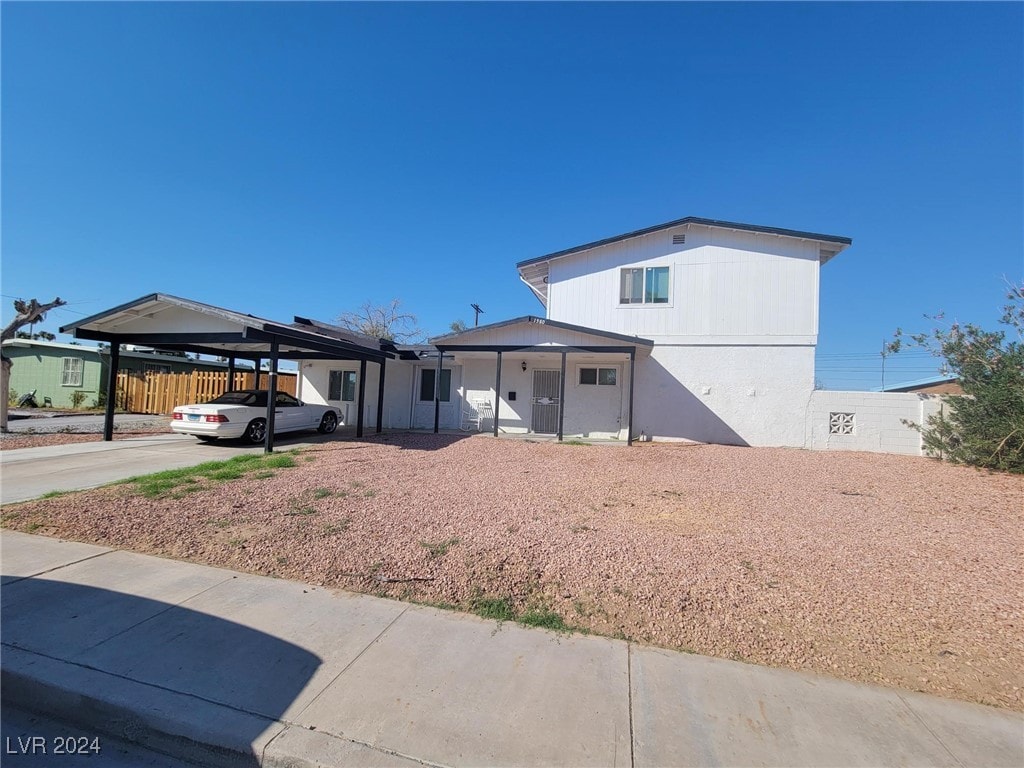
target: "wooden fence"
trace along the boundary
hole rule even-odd
[[[117,407],[134,413],[169,414],[176,406],[208,402],[227,391],[228,375],[227,371],[194,371],[187,373],[143,373],[126,370],[120,370],[117,377]],[[254,386],[254,372],[235,372],[234,389],[265,388],[269,385],[267,373],[260,373],[258,385]],[[295,395],[297,375],[279,374],[277,382],[277,390]]]

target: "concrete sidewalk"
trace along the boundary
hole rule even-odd
[[[561,636],[461,614],[152,557],[5,531],[0,536],[2,572],[2,696],[8,705],[44,712],[91,732],[113,734],[159,751],[210,764],[283,766],[478,765],[709,766],[716,765],[1019,766],[1024,762],[1024,718],[1019,714],[907,692],[661,650],[594,636]]]
[[[225,460],[242,453],[261,453],[264,447],[231,442],[203,443],[190,436],[167,433],[144,437],[106,442],[98,441],[0,451],[0,502],[5,504],[35,498],[49,492],[91,488],[135,476],[195,465],[203,462]],[[275,439],[276,450],[283,451],[307,446],[336,437],[318,435],[313,433],[279,435]]]

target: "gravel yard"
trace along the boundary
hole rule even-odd
[[[890,685],[1024,711],[1024,478],[946,465],[927,459],[874,454],[688,445],[584,446],[472,437],[397,434],[374,440],[330,442],[294,455],[295,467],[250,472],[235,480],[192,478],[150,499],[128,484],[5,507],[5,527],[394,597],[472,609],[501,603],[514,611],[554,612],[569,626],[682,650]]]

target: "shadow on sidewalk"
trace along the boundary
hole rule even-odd
[[[178,707],[185,722],[203,717],[197,713],[212,711],[208,701],[231,709],[230,744],[213,745],[244,750],[258,739],[274,721],[280,719],[321,665],[321,658],[303,648],[250,627],[168,603],[104,589],[37,578],[23,578],[4,583],[0,613],[0,639],[6,648],[17,648],[193,698],[183,699],[154,690],[147,703],[168,695],[167,703]],[[148,731],[134,727],[121,727],[126,718],[111,717],[111,706],[103,690],[81,690],[58,711],[46,713],[80,726],[97,729],[124,740],[147,745]],[[32,710],[32,701],[20,701],[22,685],[4,685],[3,704]],[[143,703],[129,720],[153,714],[158,721],[169,713]],[[239,765],[258,765],[258,754],[239,756]],[[205,726],[197,731],[216,734]],[[97,674],[81,669],[83,675]]]

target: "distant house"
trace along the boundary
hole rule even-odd
[[[10,388],[21,395],[35,390],[37,402],[41,405],[48,399],[53,407],[64,408],[73,406],[72,394],[77,391],[84,392],[83,406],[92,406],[104,391],[109,354],[105,348],[73,344],[23,339],[14,339],[3,342],[3,354],[12,359]],[[150,372],[166,373],[189,372],[196,370],[227,371],[227,363],[198,360],[136,348],[120,352],[119,370],[143,374]]]
[[[956,377],[948,377],[946,378],[929,378],[887,387],[877,390],[883,392],[929,394],[948,394],[959,395],[963,394],[963,388]]]

